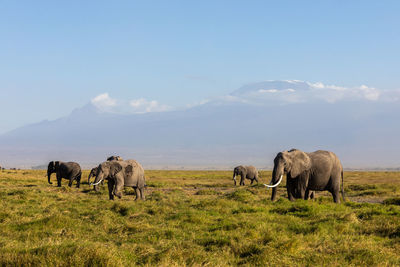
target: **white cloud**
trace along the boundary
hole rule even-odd
[[[315,83],[309,83],[310,86],[318,89],[323,89],[325,87],[323,83],[319,82]]]
[[[213,100],[207,99],[203,99],[205,100],[201,100],[201,101],[190,104],[186,104],[186,108],[192,108],[194,107],[203,105],[208,103],[212,101]]]
[[[380,96],[380,92],[377,89],[368,87],[364,85],[362,85],[359,89],[361,93],[365,98],[369,100],[374,101],[378,100]]]
[[[104,93],[102,94],[101,94],[92,99],[91,102],[92,104],[99,108],[107,107],[111,107],[116,106],[117,102],[116,99],[111,98],[108,93]]]
[[[144,98],[139,98],[141,99],[135,99],[130,101],[129,104],[133,109],[132,111],[135,113],[139,113],[156,112],[161,112],[171,110],[171,107],[164,105],[159,104],[157,101],[153,100],[149,101]]]
[[[272,89],[264,90],[266,89],[261,89],[257,91],[260,93],[276,93],[279,91],[276,89]]]
[[[308,83],[311,88],[317,89],[321,89],[319,92],[321,98],[325,99],[329,102],[335,102],[342,99],[365,99],[371,101],[378,101],[381,95],[380,91],[375,88],[364,85],[353,87],[347,87],[332,85],[325,85],[319,82],[317,83]]]
[[[285,80],[286,82],[294,84],[298,83],[302,83],[305,81],[297,80]]]
[[[121,100],[115,99],[110,97],[108,93],[104,93],[92,98],[91,103],[101,112],[113,113],[126,114],[140,113],[155,112],[160,112],[167,111],[173,109],[169,106],[163,105],[154,100],[147,100],[144,98],[135,99],[131,100]]]
[[[313,83],[295,80],[288,80],[286,81],[267,81],[244,86],[245,90],[237,90],[233,94],[244,102],[257,104],[278,103],[299,103],[320,101],[324,101],[328,103],[334,103],[340,101],[400,101],[400,93],[394,90],[389,91],[379,90],[376,88],[363,85],[351,87],[347,87],[335,85],[327,85],[320,82]]]
[[[289,89],[280,90],[274,89],[261,89],[257,91],[260,93],[272,93],[287,92],[293,92],[297,91],[291,88],[287,88]]]

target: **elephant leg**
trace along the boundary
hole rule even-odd
[[[340,195],[339,190],[335,190],[331,192],[331,193],[333,197],[334,202],[339,204],[340,202]]]
[[[114,191],[114,180],[110,179],[109,178],[107,185],[108,183],[109,198],[110,200],[114,200],[113,189]]]
[[[291,182],[291,178],[288,178],[287,181],[287,188],[288,198],[290,201],[294,201],[295,200],[294,193],[294,185],[292,180]]]
[[[80,188],[81,175],[80,174],[77,178],[77,183],[76,188]]]
[[[254,181],[254,179],[251,179],[251,184],[249,185],[252,185]]]
[[[312,194],[314,193],[312,191],[310,195],[310,193],[309,189],[306,189],[304,199],[307,200],[309,199],[311,195]]]
[[[300,197],[301,199],[305,199],[305,194],[306,196],[305,191],[307,190],[301,189],[300,188],[299,194],[300,192]]]
[[[122,192],[124,185],[120,183],[115,183],[114,191],[114,195],[118,197],[119,198],[123,197],[122,196]]]
[[[71,187],[72,187],[72,184],[74,179],[72,178],[70,178],[69,181],[68,186]]]
[[[57,174],[56,176],[57,180],[57,187],[61,187],[61,179],[62,179],[60,175]]]
[[[244,175],[241,175],[241,178],[240,185],[244,185],[243,186],[245,185],[244,180],[245,179]]]
[[[339,178],[337,179],[332,179],[335,177],[331,177],[332,185],[331,190],[329,190],[331,193],[333,197],[334,202],[336,203],[340,203],[340,187]],[[336,183],[333,181],[337,181]]]
[[[235,187],[237,183],[236,179],[236,175],[233,176],[234,183]]]
[[[315,193],[313,190],[310,195],[310,199],[314,199],[315,195]]]
[[[138,187],[134,187],[136,194],[136,196],[135,201],[136,201],[141,198],[141,193]]]
[[[143,200],[145,200],[144,188],[140,188],[141,198]]]

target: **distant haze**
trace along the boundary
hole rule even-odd
[[[96,165],[110,155],[119,155],[125,158],[135,158],[148,168],[230,168],[239,164],[252,164],[262,168],[272,168],[274,156],[280,151],[296,148],[306,151],[321,149],[333,151],[339,156],[345,168],[400,167],[400,91],[383,91],[363,85],[351,88],[293,80],[295,81],[267,81],[245,85],[228,95],[202,101],[186,108],[176,108],[143,99],[133,101],[116,99],[107,93],[95,96],[83,107],[73,110],[70,115],[53,121],[44,121],[15,129],[0,136],[0,166],[29,168],[33,166],[43,165],[52,160],[76,161],[86,168]]]

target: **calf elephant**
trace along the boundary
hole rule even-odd
[[[101,163],[98,167],[97,173],[95,181],[92,185],[97,185],[101,183],[104,179],[108,179],[108,184],[109,196],[110,200],[114,200],[114,195],[120,198],[122,197],[122,191],[123,187],[131,187],[135,189],[136,196],[136,200],[140,199],[145,200],[144,190],[145,186],[145,182],[144,169],[139,163],[134,160],[127,160],[125,161],[108,161]]]
[[[68,179],[69,181],[68,186],[70,187],[72,186],[72,182],[76,179],[77,183],[76,187],[79,188],[80,186],[81,174],[82,174],[80,165],[78,163],[74,162],[50,161],[48,165],[47,175],[48,177],[48,183],[51,184],[50,178],[52,173],[56,173],[57,182],[57,186],[61,188],[61,182],[62,178]]]
[[[340,203],[340,178],[342,181],[342,196],[344,201],[343,174],[343,168],[341,163],[337,156],[332,152],[320,150],[314,152],[308,153],[295,149],[278,153],[274,160],[274,166],[271,183],[274,185],[265,185],[273,188],[271,199],[273,202],[276,198],[277,187],[282,180],[283,175],[286,174],[287,178],[287,191],[289,200],[293,201],[296,198],[308,199],[308,197],[313,197],[314,193],[311,191],[329,191],[332,195],[335,203]]]
[[[253,184],[254,180],[258,183],[258,173],[257,169],[253,166],[243,166],[241,165],[234,168],[233,175],[234,184],[236,187],[236,176],[239,175],[241,176],[240,183],[240,185],[245,185],[244,181],[245,179],[246,178],[251,180],[251,184]]]
[[[95,168],[92,168],[89,174],[88,179],[88,184],[90,184],[90,178],[92,177],[96,177],[98,169],[98,167],[93,167]],[[111,156],[107,158],[107,161],[123,161],[122,157],[118,156]],[[95,191],[99,191],[99,185],[94,185],[94,189]],[[102,186],[104,182],[104,179],[101,183]]]
[[[88,184],[90,184],[90,178],[92,177],[96,177],[98,171],[98,167],[93,167],[95,168],[92,168],[89,174],[88,179]],[[94,188],[92,188],[96,191],[99,191],[100,187],[99,189],[99,185],[94,185]],[[101,185],[103,185],[103,181],[102,180]]]

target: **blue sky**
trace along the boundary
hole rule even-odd
[[[25,124],[46,119],[54,119],[68,114],[73,109],[84,105],[97,96],[107,93],[113,98],[154,102],[174,107],[195,103],[205,99],[227,94],[245,84],[267,80],[281,80],[294,79],[348,87],[364,85],[384,90],[400,89],[399,79],[400,75],[400,1],[195,1],[64,1],[14,1],[2,0],[0,4],[0,110],[1,117],[0,133]]]

